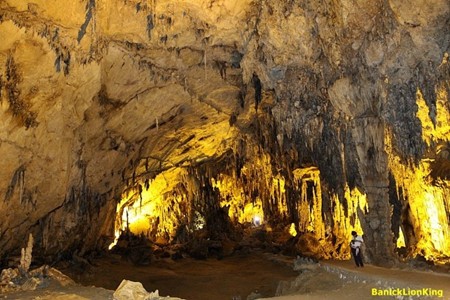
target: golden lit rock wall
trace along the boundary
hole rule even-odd
[[[105,246],[99,235],[113,235],[114,211],[122,191],[135,184],[134,170],[144,169],[149,179],[170,166],[181,165],[219,155],[235,132],[229,125],[230,116],[239,106],[236,96],[240,90],[235,85],[235,74],[229,70],[230,82],[225,82],[218,68],[221,62],[228,59],[240,38],[235,17],[244,18],[242,6],[245,2],[231,1],[219,6],[197,1],[183,3],[154,1],[146,3],[138,1],[90,1],[72,3],[40,1],[2,1],[0,5],[2,43],[0,47],[0,83],[2,115],[0,152],[3,156],[1,172],[2,184],[0,188],[4,197],[0,209],[4,216],[0,230],[2,255],[9,253],[8,249],[18,249],[27,232],[32,231],[38,248],[51,253],[75,249],[86,243],[85,249]],[[204,14],[208,7],[214,14]],[[213,34],[218,38],[213,41],[208,38]],[[224,16],[216,19],[215,14]]]
[[[392,133],[386,132],[386,144],[389,155],[389,166],[395,180],[396,190],[399,200],[402,204],[400,229],[403,233],[405,241],[411,256],[421,255],[429,259],[441,259],[450,257],[450,223],[448,218],[450,210],[450,198],[448,194],[449,183],[448,162],[448,144],[450,136],[449,116],[450,110],[445,104],[448,100],[448,93],[444,86],[448,84],[448,80],[436,86],[435,122],[431,121],[430,111],[419,89],[416,94],[417,108],[417,115],[422,125],[422,138],[427,147],[425,154],[417,161],[402,162],[400,157],[392,150]],[[448,60],[444,59],[439,68],[448,68]]]

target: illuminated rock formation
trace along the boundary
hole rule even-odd
[[[28,1],[5,0],[0,3],[0,153],[1,157],[0,180],[0,257],[4,259],[23,248],[25,239],[31,232],[35,240],[33,254],[44,257],[75,253],[83,255],[94,249],[106,249],[126,229],[163,244],[190,239],[200,230],[210,239],[225,241],[239,238],[241,225],[254,222],[273,232],[291,229],[299,250],[319,258],[349,258],[348,243],[352,229],[364,233],[368,259],[377,264],[393,264],[397,259],[397,239],[403,237],[409,258],[419,254],[430,260],[446,261],[450,255],[449,228],[450,205],[449,190],[450,163],[449,100],[450,85],[449,42],[450,7],[447,0],[419,1],[296,1],[204,0],[138,0]]]

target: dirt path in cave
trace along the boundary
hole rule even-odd
[[[75,281],[84,285],[100,287],[111,290],[115,290],[123,279],[141,282],[148,292],[158,290],[161,296],[169,296],[192,300],[229,300],[236,296],[246,299],[249,294],[256,291],[263,297],[271,297],[275,295],[278,284],[280,280],[292,281],[298,276],[298,272],[293,271],[293,259],[281,259],[264,253],[253,253],[236,255],[219,260],[213,258],[205,260],[197,260],[186,258],[176,261],[169,259],[163,259],[153,262],[147,266],[136,266],[117,257],[109,256],[95,261],[96,266],[82,275],[70,275]]]
[[[352,260],[347,261],[320,261],[321,269],[316,271],[317,275],[315,279],[305,278],[300,275],[296,281],[298,286],[305,286],[310,292],[295,293],[288,295],[277,297],[263,298],[269,300],[347,300],[351,299],[366,300],[372,300],[377,298],[384,299],[412,299],[416,300],[429,299],[450,299],[450,274],[447,267],[439,271],[423,271],[404,266],[401,268],[384,268],[366,264],[364,268],[356,268]],[[428,290],[429,295],[417,296],[375,296],[371,293],[374,288],[378,290],[398,289],[409,292],[412,290],[417,291]],[[334,273],[334,279],[328,280],[325,278]],[[442,292],[442,296],[432,294],[440,291]]]
[[[360,278],[366,277],[371,279],[378,278],[381,280],[388,281],[395,285],[395,283],[406,285],[413,287],[440,289],[443,290],[450,300],[450,273],[444,269],[441,272],[425,271],[409,268],[385,268],[366,264],[364,268],[355,268],[353,261],[349,260],[350,261],[328,261],[322,262],[322,264],[345,270],[354,274]]]

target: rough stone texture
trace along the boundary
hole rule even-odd
[[[114,293],[112,297],[116,300],[124,300],[128,299],[145,300],[157,300],[161,299],[174,300],[181,300],[180,298],[168,297],[160,297],[157,289],[155,292],[147,292],[143,286],[140,282],[135,282],[127,280],[123,280],[119,286]]]
[[[244,194],[243,204],[261,201],[266,221],[302,224],[314,222],[298,213],[297,201],[311,191],[320,192],[322,206],[310,206],[316,212],[315,223],[323,223],[326,233],[348,218],[353,227],[358,217],[367,241],[370,258],[376,263],[391,263],[394,259],[394,233],[391,228],[391,198],[389,177],[395,157],[413,173],[416,162],[440,150],[424,142],[421,121],[418,117],[417,90],[421,91],[432,122],[438,127],[439,98],[447,112],[450,74],[448,59],[450,8],[447,0],[419,1],[267,1],[219,0],[185,1],[89,0],[70,2],[37,0],[32,2],[7,0],[0,3],[0,156],[0,214],[0,256],[4,257],[21,248],[27,235],[33,233],[37,253],[51,255],[104,249],[113,240],[116,206],[124,194],[135,194],[130,199],[137,202],[144,186],[159,175],[182,174],[160,191],[166,202],[181,208],[180,216],[189,214],[188,223],[193,221],[191,207],[205,214],[217,214],[224,194],[239,196],[214,187],[212,181],[222,176],[238,179],[236,185]],[[345,209],[351,201],[345,197],[346,187],[357,188],[367,196],[368,209],[336,219],[335,196]],[[294,170],[315,165],[320,171],[321,189],[298,185],[293,174]],[[450,202],[445,196],[438,200],[445,214],[440,224],[447,239]],[[343,243],[351,228],[347,226],[344,231],[320,234],[319,238],[333,240],[332,235]],[[435,178],[442,180],[442,191],[448,188],[448,168],[436,167]],[[449,243],[439,248],[435,245],[426,251],[450,255]],[[449,133],[447,129],[440,137],[431,138],[432,142],[448,145]],[[407,223],[419,234],[419,216]],[[387,147],[385,142],[388,135],[392,144]],[[409,196],[401,206],[408,207]],[[276,185],[272,178],[282,178]],[[177,173],[174,168],[186,169]]]

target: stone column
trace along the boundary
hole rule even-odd
[[[359,212],[360,220],[364,231],[364,235],[366,250],[366,261],[379,265],[393,265],[395,262],[393,238],[393,234],[391,230],[391,209],[389,201],[389,174],[387,158],[384,148],[384,126],[382,120],[377,117],[368,116],[354,119],[352,133],[356,145],[359,170],[362,180],[364,190],[367,196],[369,210],[367,213]]]

